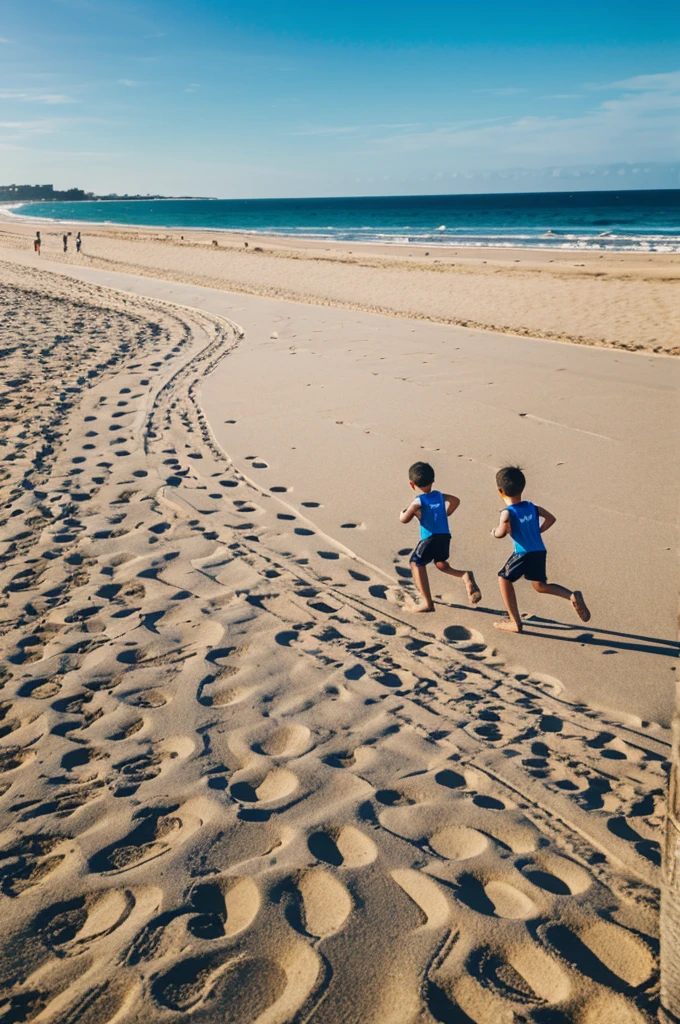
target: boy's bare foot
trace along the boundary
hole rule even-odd
[[[589,621],[591,614],[580,591],[574,591],[571,596],[571,602],[577,614],[581,620],[585,622]]]
[[[479,603],[482,598],[482,594],[472,572],[466,572],[463,577],[465,584],[470,604],[475,605]]]
[[[522,633],[522,626],[515,623],[511,620],[507,619],[493,623],[494,628],[503,631],[514,633]]]
[[[423,602],[417,604],[415,603],[408,604],[405,606],[405,610],[410,613],[433,612],[434,610],[434,605],[429,605]]]

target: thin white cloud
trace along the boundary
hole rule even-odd
[[[499,97],[506,96],[515,96],[526,92],[527,90],[523,88],[513,87],[498,87],[494,88],[485,88],[477,90],[477,92],[494,95]]]
[[[46,120],[4,121],[0,121],[0,129],[20,133],[21,135],[44,134],[54,133],[59,130],[62,123],[59,119],[44,119]]]
[[[616,88],[637,91],[675,91],[680,90],[680,70],[676,71],[655,74],[634,76],[611,84],[610,88]]]
[[[142,83],[138,81],[126,78],[122,78],[118,80],[118,84],[128,88],[134,88],[138,87],[142,85]]]
[[[63,94],[53,93],[39,93],[27,91],[24,92],[15,90],[5,90],[0,92],[0,99],[26,102],[39,103],[49,105],[56,105],[69,104],[76,101],[72,98]]]
[[[0,44],[9,44],[10,42],[10,40],[8,38],[4,37],[0,37]]]
[[[640,76],[619,84],[620,94],[604,101],[584,112],[571,115],[538,116],[531,114],[488,122],[436,126],[424,131],[405,131],[371,139],[372,153],[408,154],[446,152],[465,163],[473,161],[478,166],[486,159],[497,169],[518,157],[538,163],[582,162],[593,160],[604,163],[675,160],[680,147],[680,72],[676,75]],[[656,87],[644,89],[645,83]]]
[[[378,123],[373,127],[380,129],[402,129],[422,127],[425,122],[408,122],[406,123]]]
[[[340,127],[321,126],[317,127],[312,127],[296,131],[286,132],[280,134],[291,136],[319,136],[356,134],[360,130],[358,126],[344,126]]]
[[[195,93],[199,91],[201,87],[199,83],[190,83],[184,90],[185,93],[189,93],[191,94]]]

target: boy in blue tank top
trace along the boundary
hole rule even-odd
[[[412,575],[422,599],[406,609],[415,612],[431,612],[434,608],[426,566],[432,561],[441,572],[464,579],[470,604],[477,604],[482,598],[481,592],[471,571],[454,569],[448,562],[451,537],[448,518],[459,506],[460,498],[432,489],[435,476],[433,468],[426,462],[416,462],[409,468],[409,480],[412,490],[417,491],[417,496],[400,515],[400,522],[407,523],[416,517],[420,523],[420,540],[410,557]]]
[[[513,584],[523,576],[532,583],[536,591],[568,599],[581,619],[586,622],[590,619],[590,613],[580,591],[571,591],[560,585],[547,583],[546,566],[546,549],[541,535],[555,523],[556,518],[545,509],[523,499],[522,494],[526,484],[525,476],[519,467],[505,467],[496,474],[496,485],[507,507],[500,514],[499,525],[490,532],[498,539],[510,534],[514,543],[514,551],[498,574],[501,592],[509,619],[493,624],[498,629],[519,634],[523,628]]]

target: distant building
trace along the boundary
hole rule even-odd
[[[72,188],[64,190],[55,190],[52,184],[39,185],[12,184],[10,185],[0,185],[0,202],[27,200],[25,201],[79,201],[93,198],[93,193],[88,193],[79,188]]]

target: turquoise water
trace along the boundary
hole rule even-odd
[[[340,241],[430,245],[529,247],[548,248],[680,252],[680,190],[391,197],[361,197],[313,199],[235,200],[134,200],[22,204],[11,211],[23,217],[46,218],[59,221],[274,234]]]

